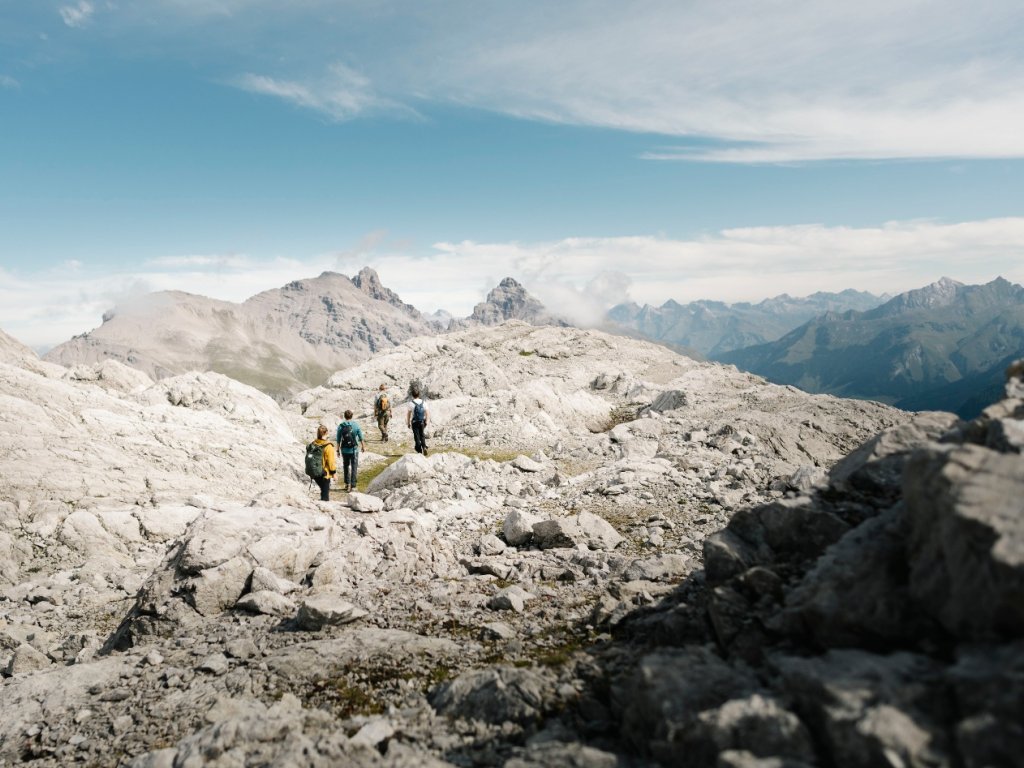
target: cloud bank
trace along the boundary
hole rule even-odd
[[[1024,216],[954,223],[927,221],[892,222],[879,227],[855,228],[816,225],[728,229],[686,241],[647,236],[608,238],[570,238],[549,242],[519,243],[441,242],[425,253],[411,253],[399,243],[389,243],[384,232],[374,232],[341,251],[298,259],[259,260],[243,255],[198,255],[156,258],[131,271],[112,274],[90,273],[87,264],[38,274],[0,273],[0,328],[33,347],[46,348],[99,325],[103,313],[123,298],[147,290],[179,290],[239,302],[259,292],[331,270],[353,275],[366,264],[378,270],[382,281],[423,312],[441,308],[463,317],[505,276],[515,277],[542,302],[583,324],[596,323],[608,307],[627,300],[658,305],[669,299],[685,302],[695,300],[756,301],[783,293],[798,296],[850,288],[881,294],[915,289],[946,276],[971,284],[986,282],[998,276],[1024,285]]]

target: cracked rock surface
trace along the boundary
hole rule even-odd
[[[1011,377],[1007,397],[971,424],[940,414],[909,415],[878,404],[808,395],[717,365],[693,362],[657,346],[591,331],[510,324],[409,341],[282,405],[217,373],[192,373],[153,382],[114,363],[68,369],[43,362],[5,335],[0,344],[0,765],[390,765],[623,766],[686,765],[1012,765],[1024,746],[1024,650],[1021,637],[1021,382]],[[369,438],[359,493],[321,502],[301,471],[302,448],[320,420],[333,428],[342,409],[355,409]],[[433,420],[428,457],[412,453],[400,408],[411,380],[425,388]],[[396,418],[390,443],[380,443],[366,413],[381,381],[394,383]]]

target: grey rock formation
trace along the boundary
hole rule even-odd
[[[219,372],[280,398],[324,382],[332,373],[414,336],[435,333],[435,329],[420,313],[382,285],[375,271],[365,268],[353,279],[331,272],[258,294],[239,305],[175,291],[155,293],[108,311],[101,326],[52,349],[45,359],[68,366],[116,360],[160,379],[194,370]]]
[[[720,366],[687,360],[658,347],[597,332],[516,324],[413,339],[280,406],[254,390],[217,374],[194,372],[155,383],[39,363],[14,345],[0,355],[0,675],[0,763],[102,765],[674,765],[682,753],[691,765],[1012,765],[1021,752],[1022,654],[1015,599],[1019,531],[1009,498],[1018,497],[1020,400],[1004,399],[976,422],[904,414],[882,406],[806,395]],[[415,378],[429,390],[434,429],[429,457],[408,453],[407,439],[368,443],[364,466],[381,471],[371,484],[379,512],[359,513],[340,497],[323,504],[301,471],[302,445],[321,418],[333,425],[340,403],[370,403],[375,384]],[[533,528],[548,521],[566,522],[570,546],[543,547]],[[665,392],[686,392],[660,410],[648,408]],[[824,479],[819,476],[861,445],[865,446]],[[790,482],[801,468],[814,482]]]
[[[547,310],[539,301],[529,294],[521,284],[511,277],[506,277],[493,289],[488,294],[484,302],[478,303],[467,321],[469,325],[478,324],[486,326],[498,325],[509,320],[517,320],[536,325],[546,325],[567,326],[571,325],[566,320],[559,318]]]

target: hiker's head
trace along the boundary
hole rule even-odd
[[[324,439],[328,433],[327,427],[323,425],[319,425],[317,429],[317,439]]]
[[[385,383],[381,383],[379,387],[379,390],[383,391],[386,390],[387,386]]]
[[[344,413],[344,418],[347,419],[351,419],[353,416],[353,411],[351,410],[346,410]]]
[[[411,390],[412,397],[415,399],[420,397],[420,391],[417,387],[413,387]]]

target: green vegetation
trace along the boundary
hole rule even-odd
[[[640,408],[635,405],[622,405],[611,408],[607,418],[599,424],[590,426],[590,431],[595,434],[606,432],[612,429],[619,424],[626,423],[634,420],[638,417]]]
[[[365,469],[359,468],[356,490],[365,493],[372,480],[382,473],[386,469],[400,459],[403,454],[393,454],[385,457],[384,461],[373,465]]]
[[[528,357],[534,355],[536,351],[532,350],[521,350],[519,353],[520,356]]]
[[[431,452],[447,452],[458,453],[472,458],[476,458],[482,460],[492,460],[500,463],[510,461],[522,454],[522,451],[495,449],[484,447],[468,447],[440,446],[435,449],[431,449]]]
[[[312,685],[312,697],[318,701],[328,705],[336,714],[339,718],[344,719],[360,715],[372,715],[381,714],[386,710],[383,702],[374,698],[371,693],[361,687],[350,684],[345,678],[338,679],[314,681]]]

